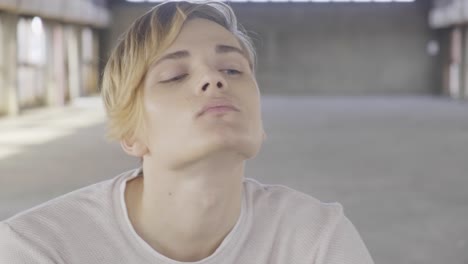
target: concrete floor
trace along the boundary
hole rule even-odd
[[[447,99],[427,97],[354,97],[350,98],[330,97],[283,97],[263,96],[264,119],[268,137],[262,150],[256,159],[248,162],[246,174],[263,182],[284,184],[325,201],[338,201],[342,203],[348,216],[360,232],[377,264],[444,264],[468,264],[468,104]],[[0,220],[54,197],[86,185],[113,177],[118,173],[136,166],[137,160],[124,156],[118,145],[105,143],[102,109],[96,98],[89,98],[63,110],[50,110],[28,113],[18,119],[0,119]]]

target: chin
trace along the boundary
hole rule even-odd
[[[254,158],[258,154],[261,145],[261,141],[254,140],[238,137],[211,137],[210,140],[198,141],[194,145],[186,144],[184,148],[181,148],[171,154],[170,157],[177,157],[173,159],[171,158],[168,159],[171,169],[180,169],[201,160],[211,157],[222,158],[223,154],[234,160],[243,161]]]
[[[255,140],[250,137],[241,137],[237,136],[235,137],[219,137],[212,142],[213,151],[220,150],[225,150],[230,151],[237,153],[245,159],[250,159],[255,157],[259,153],[261,146],[261,140]]]

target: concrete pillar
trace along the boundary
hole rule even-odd
[[[2,89],[3,89],[2,100],[3,110],[6,114],[11,116],[18,115],[20,110],[19,106],[17,80],[17,32],[18,16],[13,14],[4,13],[2,16],[3,45],[1,50],[4,64],[3,78]]]
[[[80,97],[82,88],[81,71],[81,64],[82,66],[81,57],[81,33],[78,26],[71,26],[71,25],[67,27],[66,34],[67,45],[68,69],[68,83],[70,99],[71,103],[76,98]]]
[[[64,43],[63,28],[61,24],[49,21],[44,23],[46,39],[46,54],[47,62],[45,72],[46,70],[46,102],[48,106],[63,106],[65,103],[65,87],[67,86],[65,82],[65,63],[64,58],[65,54],[64,47]]]
[[[44,30],[46,42],[46,60],[47,62],[45,68],[45,79],[46,101],[46,106],[55,106],[59,105],[57,95],[58,94],[57,89],[57,83],[55,79],[54,68],[54,51],[55,47],[54,34],[54,24],[48,21],[44,21]]]
[[[5,62],[4,55],[5,57],[4,46],[4,35],[5,27],[3,19],[1,13],[0,16],[0,116],[6,114],[6,104],[7,104],[6,100],[7,94],[6,96],[5,79],[5,69],[7,66]]]
[[[93,82],[94,86],[93,93],[95,94],[99,94],[100,89],[99,88],[99,83],[100,85],[99,78],[99,60],[100,56],[99,51],[100,50],[99,43],[99,38],[97,30],[93,30],[93,78]]]
[[[450,55],[449,74],[448,91],[450,96],[455,99],[460,99],[461,95],[463,81],[462,66],[462,49],[463,41],[462,27],[457,26],[452,29],[450,40]]]
[[[463,34],[462,55],[462,77],[461,98],[468,100],[468,26],[463,27]]]
[[[82,29],[82,45],[81,49],[82,53],[82,84],[83,90],[86,95],[96,94],[98,90],[98,79],[99,71],[98,67],[99,49],[98,37],[95,31],[92,28],[88,27]]]

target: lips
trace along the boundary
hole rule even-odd
[[[201,116],[202,115],[206,112],[210,110],[215,110],[219,111],[226,110],[230,110],[239,112],[240,110],[233,104],[228,100],[226,99],[215,99],[217,100],[213,100],[204,105],[200,111],[199,111],[197,116]]]

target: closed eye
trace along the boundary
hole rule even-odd
[[[187,76],[189,75],[187,74],[181,74],[183,75],[179,75],[170,79],[159,82],[162,83],[166,83],[179,81],[183,79]]]
[[[239,75],[243,73],[239,71],[234,69],[228,69],[224,70],[221,70],[227,73],[229,75]]]

